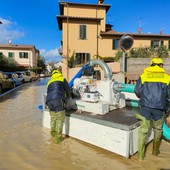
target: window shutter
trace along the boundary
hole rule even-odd
[[[89,62],[90,60],[90,53],[87,53],[87,57],[86,61]]]
[[[77,64],[80,64],[81,62],[81,58],[80,53],[76,53],[76,58]]]
[[[112,39],[112,49],[116,49],[115,43],[115,39]]]
[[[28,58],[28,53],[25,53],[25,58],[29,59]]]
[[[80,33],[79,38],[82,39],[86,39],[86,25],[80,25]]]
[[[151,40],[151,47],[154,47],[154,40]]]
[[[165,45],[164,44],[164,41],[161,41],[161,46]]]
[[[22,52],[19,52],[19,58],[22,58]]]
[[[12,58],[13,57],[13,53],[11,52],[9,52],[8,55],[9,58]]]

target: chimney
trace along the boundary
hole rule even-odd
[[[142,28],[140,26],[138,29],[138,33],[140,34],[142,30]]]
[[[160,35],[164,34],[163,33],[163,29],[160,30]]]
[[[101,5],[105,4],[104,3],[104,0],[98,0],[98,4]]]

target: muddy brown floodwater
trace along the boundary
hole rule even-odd
[[[49,129],[44,128],[42,125],[42,110],[38,110],[38,106],[42,104],[42,96],[46,89],[46,85],[47,79],[40,79],[39,81],[28,83],[12,92],[11,93],[0,98],[0,170],[170,170],[170,144],[164,141],[163,140],[160,149],[161,153],[158,157],[152,156],[152,142],[148,145],[146,153],[145,161],[141,162],[137,161],[137,153],[128,159],[118,155],[102,149],[83,142],[69,137],[64,140],[60,145],[55,144],[50,136]]]

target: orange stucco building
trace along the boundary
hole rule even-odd
[[[112,30],[112,25],[106,24],[106,15],[108,10],[110,9],[111,5],[107,4],[104,4],[104,0],[98,0],[97,4],[74,3],[68,2],[59,2],[60,14],[61,15],[57,15],[57,19],[59,28],[62,32],[61,46],[60,53],[62,55],[63,63],[62,67],[64,76],[70,79],[74,73],[69,73],[70,71],[67,66],[68,61],[73,55],[75,62],[75,66],[79,66],[84,64],[88,62],[89,60],[96,59],[96,56],[109,57],[114,57],[117,51],[120,50],[120,40],[122,36],[126,34],[130,34],[134,39],[133,48],[140,47],[145,47],[165,45],[170,49],[170,35],[160,34],[144,34],[140,32],[134,33],[122,33]],[[120,63],[114,63],[114,68],[116,71],[120,71]]]

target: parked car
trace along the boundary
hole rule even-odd
[[[14,72],[5,72],[3,73],[7,75],[7,78],[13,79],[12,80],[14,84],[14,86],[18,86],[22,84],[23,82],[23,78],[18,76],[18,74]]]
[[[21,72],[17,71],[16,73],[17,73],[19,78],[23,78],[23,83],[27,82],[31,82],[32,81],[32,77],[28,75],[23,71],[24,72],[20,71]]]
[[[4,90],[10,89],[14,88],[15,85],[14,84],[12,80],[13,79],[8,78],[6,74],[4,74],[1,70],[0,72],[0,95],[3,91]]]
[[[42,78],[46,77],[44,73],[40,73],[39,77],[40,75],[40,78]]]
[[[35,81],[39,79],[39,75],[34,72],[30,71],[30,75],[31,75],[33,81]]]

